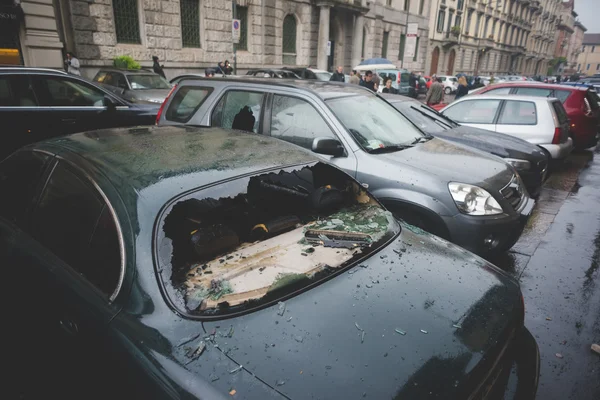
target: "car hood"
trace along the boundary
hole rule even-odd
[[[128,90],[125,96],[128,100],[135,102],[141,102],[139,101],[148,102],[154,102],[158,104],[162,103],[169,93],[171,89],[148,89],[146,90]]]
[[[393,164],[404,164],[414,169],[419,169],[438,178],[442,181],[447,182],[453,181],[457,182],[477,185],[487,189],[499,189],[505,186],[511,179],[514,173],[511,167],[501,159],[472,148],[461,146],[440,138],[435,138],[424,143],[418,144],[411,148],[392,153],[372,155],[374,157],[390,164],[389,173],[395,175]]]
[[[534,163],[547,159],[545,153],[538,147],[526,141],[513,136],[477,128],[459,125],[447,131],[431,133],[433,136],[454,142],[473,147],[500,157],[507,158],[524,159]]]
[[[390,398],[466,398],[487,372],[514,333],[522,326],[523,311],[520,290],[517,283],[486,261],[450,243],[412,227],[405,226],[400,235],[388,246],[362,264],[280,304],[233,319],[204,323],[206,333],[215,332],[215,342],[237,364],[288,398],[356,398],[362,396],[379,399]]]

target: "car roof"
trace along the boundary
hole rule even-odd
[[[487,99],[509,100],[524,101],[543,102],[547,102],[551,100],[559,101],[558,99],[551,97],[545,97],[524,95],[504,94],[482,93],[481,95],[473,96],[466,96],[455,101],[477,100],[482,98]]]
[[[516,85],[520,85],[524,87],[544,88],[549,89],[558,89],[575,91],[576,90],[586,90],[587,88],[582,87],[578,87],[566,85],[546,83],[533,81],[514,81],[512,82],[504,82],[495,84],[492,86],[488,86],[488,88],[510,87],[514,87]]]
[[[316,73],[329,73],[329,71],[324,70],[320,69],[306,68],[309,70]]]
[[[387,93],[379,93],[378,95],[386,100],[391,103],[415,103],[424,104],[419,101],[415,99],[405,96]]]
[[[159,75],[154,72],[150,70],[145,69],[133,70],[128,69],[112,68],[102,68],[97,72],[118,72],[130,75]]]
[[[151,196],[147,196],[147,202],[157,210],[174,196],[189,190],[223,180],[254,172],[286,165],[303,164],[317,160],[316,156],[304,149],[286,142],[265,136],[220,128],[179,126],[143,127],[109,129],[85,132],[47,140],[29,146],[69,158],[65,154],[85,159],[88,172],[94,171],[108,178],[122,198],[129,198],[133,195],[141,196],[152,187],[160,186],[164,190],[153,190]]]
[[[259,77],[247,77],[243,78],[239,77],[229,78],[206,78],[196,77],[188,80],[184,80],[179,84],[184,87],[186,82],[194,82],[198,85],[202,85],[202,83],[207,81],[223,85],[235,85],[235,86],[247,84],[276,87],[294,88],[310,92],[325,100],[333,98],[344,97],[355,95],[375,94],[362,86],[338,82],[322,81],[311,79],[306,79],[302,80],[296,79],[266,79]]]
[[[67,71],[48,68],[29,67],[15,66],[0,66],[0,74],[5,73],[26,73],[30,72],[54,74],[67,75]]]

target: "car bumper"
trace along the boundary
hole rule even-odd
[[[567,157],[571,153],[573,149],[573,140],[569,137],[566,142],[559,144],[547,144],[539,145],[548,151],[552,159],[557,160],[563,159]]]
[[[526,195],[515,214],[498,216],[472,216],[464,214],[458,214],[452,217],[443,217],[449,232],[450,237],[450,241],[476,254],[483,255],[493,252],[501,252],[510,249],[516,242],[520,236],[532,212],[535,201]]]
[[[517,373],[517,384],[514,399],[518,400],[523,399],[535,399],[539,382],[540,366],[540,355],[538,346],[535,339],[527,328],[523,327],[520,336],[516,338],[516,342],[515,361]]]

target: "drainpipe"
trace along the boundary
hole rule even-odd
[[[264,4],[265,0],[261,0],[261,40],[262,44],[261,57],[261,63],[264,68],[265,62],[265,23],[264,19],[265,17],[264,8]]]

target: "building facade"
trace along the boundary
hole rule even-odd
[[[578,57],[577,71],[581,73],[590,76],[596,74],[600,74],[600,34],[584,34],[582,43],[581,52]]]
[[[463,73],[471,75],[510,74],[545,75],[554,56],[557,31],[558,26],[568,24],[560,19],[564,8],[560,0],[435,0],[430,13],[430,33],[428,65],[428,73],[452,75]]]
[[[226,59],[233,62],[232,25],[232,2],[227,0],[36,0],[33,6],[23,1],[19,7],[23,11],[24,19],[15,23],[13,47],[19,47],[23,56],[21,61],[24,65],[63,68],[64,52],[73,51],[81,61],[83,75],[92,76],[100,67],[112,65],[114,57],[127,54],[146,67],[151,65],[152,56],[158,56],[169,77],[180,73],[199,71]],[[332,70],[333,66],[342,65],[347,71],[365,58],[384,57],[397,64],[415,71],[424,71],[427,54],[428,20],[431,0],[236,0],[236,18],[241,21],[240,42],[236,45],[237,65],[240,72],[254,67],[309,66]],[[417,23],[419,27],[415,56],[403,61],[403,53],[407,23]]]

